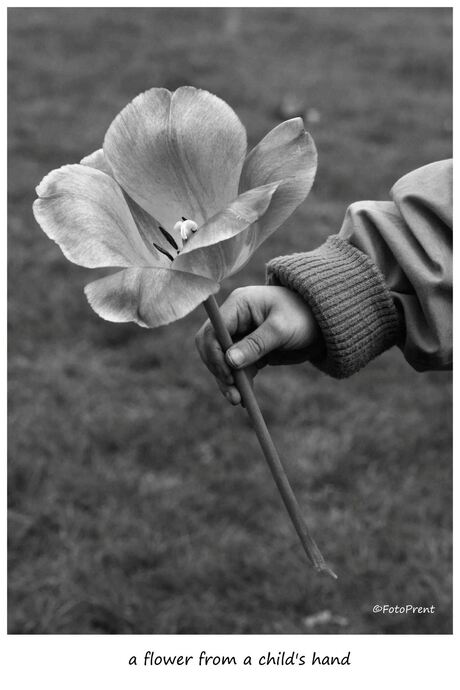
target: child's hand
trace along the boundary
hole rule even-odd
[[[319,339],[319,331],[310,308],[302,298],[287,288],[275,286],[250,286],[235,290],[220,307],[223,319],[233,338],[239,341],[224,354],[217,340],[213,328],[208,320],[196,335],[196,345],[203,361],[216,378],[219,388],[231,403],[236,405],[240,403],[240,395],[234,384],[231,368],[239,369],[250,366],[249,372],[254,377],[258,369],[268,364],[287,364],[305,360]]]

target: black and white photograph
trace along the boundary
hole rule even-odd
[[[452,8],[440,7],[183,7],[9,7],[8,25],[8,635],[148,635],[343,636],[372,635],[452,635]],[[336,663],[346,665],[346,649]]]

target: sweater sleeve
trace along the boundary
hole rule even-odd
[[[283,285],[298,292],[310,305],[321,330],[325,346],[323,355],[314,361],[317,366],[336,378],[343,378],[351,375],[388,348],[398,344],[409,363],[417,370],[448,369],[452,367],[452,161],[440,161],[414,171],[399,180],[390,191],[391,201],[378,202],[366,201],[353,204],[349,207],[339,234],[328,238],[324,244],[313,251],[275,258],[267,266],[268,283]]]

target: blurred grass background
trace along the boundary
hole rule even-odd
[[[334,381],[307,365],[269,369],[256,381],[260,401],[314,535],[340,579],[336,582],[316,575],[307,565],[244,414],[230,407],[221,397],[194,350],[193,337],[205,316],[199,310],[171,327],[148,332],[133,325],[113,325],[100,320],[87,306],[82,288],[95,274],[70,264],[36,226],[31,211],[35,186],[50,169],[69,163],[98,148],[111,119],[136,94],[152,86],[196,85],[217,93],[232,105],[246,125],[251,146],[284,117],[279,105],[292,97],[305,103],[319,152],[319,171],[312,195],[242,272],[227,283],[223,291],[264,280],[264,261],[277,254],[312,248],[339,228],[348,203],[367,198],[385,199],[395,179],[414,168],[451,155],[451,11],[447,9],[62,9],[9,9],[9,411],[9,633],[447,633],[451,631],[451,375],[444,373],[415,373],[394,349],[347,381]],[[374,615],[375,603],[435,605],[433,615]],[[308,617],[325,609],[344,619],[308,627]]]

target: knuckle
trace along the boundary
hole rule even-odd
[[[231,294],[229,300],[230,304],[238,309],[241,305],[245,303],[248,295],[248,291],[247,287],[237,287]]]
[[[270,328],[272,332],[275,337],[283,333],[284,327],[284,317],[280,314],[273,314],[267,324]]]
[[[245,288],[243,287],[238,287],[232,291],[231,296],[235,297],[239,297],[245,292]]]
[[[195,346],[198,353],[203,362],[205,361],[204,347],[203,344],[202,339],[197,335],[195,338]]]
[[[208,341],[207,332],[207,327],[203,326],[195,335],[195,344],[197,348],[200,352],[204,352],[207,346]]]
[[[211,324],[207,321],[197,335],[199,341],[204,349],[209,348],[215,340],[215,336],[214,331]]]
[[[201,329],[201,333],[202,333],[204,338],[208,338],[213,335],[214,331],[211,323],[208,319],[204,324]]]
[[[258,357],[262,356],[264,353],[264,344],[262,340],[259,336],[253,335],[249,335],[246,339],[247,346],[249,347],[250,351]]]

